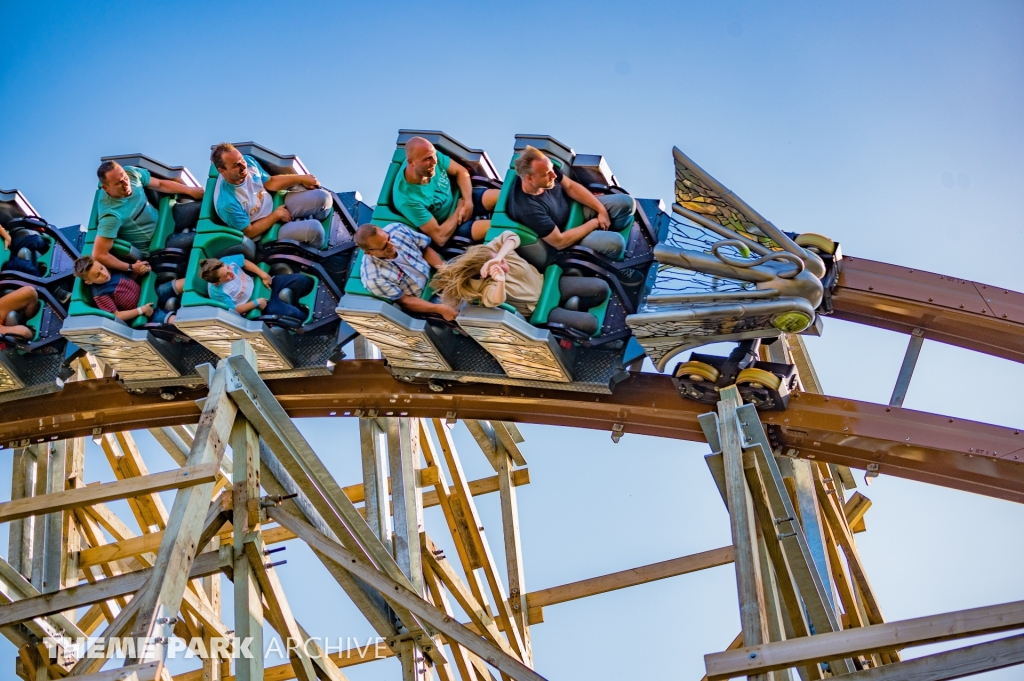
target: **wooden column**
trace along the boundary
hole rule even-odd
[[[502,443],[498,442],[496,448],[496,457],[499,461],[498,474],[506,565],[509,583],[509,601],[516,624],[520,630],[524,647],[524,662],[532,667],[532,648],[530,639],[524,568],[521,544],[516,491],[513,481],[513,470],[514,462]]]
[[[30,580],[34,588],[41,591],[42,587],[46,548],[45,544],[46,536],[46,525],[45,518],[41,516],[36,518],[32,526],[31,574]],[[47,494],[48,486],[47,476],[50,462],[52,447],[51,443],[42,443],[33,447],[36,462],[35,467],[36,474],[32,496],[37,497]]]
[[[402,571],[409,579],[416,593],[425,597],[426,591],[423,576],[423,566],[420,545],[420,534],[423,529],[422,491],[418,478],[420,461],[419,420],[406,417],[388,419],[388,457],[391,485],[394,533],[392,539],[395,559]],[[421,650],[410,640],[402,640],[399,652],[404,681],[418,681],[430,678]]]
[[[17,571],[28,578],[31,578],[31,564],[34,517],[11,521],[9,528],[9,540],[8,561]],[[36,463],[33,447],[23,447],[15,450],[13,455],[11,501],[33,496],[35,489]]]
[[[231,435],[231,442],[233,457],[233,543],[235,559],[234,572],[234,610],[235,636],[241,640],[251,637],[253,641],[249,648],[254,654],[251,658],[239,657],[235,663],[235,678],[239,681],[263,681],[263,617],[262,596],[256,575],[245,550],[245,541],[252,541],[253,533],[259,533],[259,482],[260,460],[258,438],[253,428],[243,416],[239,415],[235,420]]]

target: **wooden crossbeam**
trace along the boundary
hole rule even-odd
[[[217,466],[210,464],[192,466],[150,475],[88,486],[56,493],[24,498],[0,504],[0,523],[37,515],[42,515],[104,502],[130,498],[175,489],[180,489],[215,481],[217,476]]]
[[[891,651],[906,647],[1024,628],[1024,600],[1011,603],[989,606],[829,633],[706,655],[705,660],[708,677],[711,681],[796,666],[830,658],[845,657],[878,651]]]
[[[716,549],[596,577],[529,593],[526,598],[529,608],[543,607],[579,599],[599,594],[732,563],[734,559],[734,553],[732,545]]]
[[[866,670],[844,677],[852,681],[946,681],[1017,665],[1024,664],[1024,634],[973,645],[906,661]]]
[[[0,626],[16,623],[29,619],[76,609],[83,606],[134,593],[143,587],[153,571],[153,567],[125,573],[95,582],[0,605]],[[188,577],[196,578],[218,573],[231,566],[230,555],[226,558],[222,555],[213,552],[201,554],[194,562]]]
[[[122,560],[148,553],[153,553],[158,549],[164,532],[155,532],[80,550],[78,566],[81,569],[118,560]],[[492,476],[471,481],[468,486],[474,497],[499,491],[499,476]],[[271,545],[296,538],[287,529],[279,527],[263,529],[264,544]],[[342,490],[354,504],[364,501],[362,484],[344,487]],[[529,468],[523,468],[512,471],[512,482],[515,487],[530,484]],[[423,492],[423,508],[438,506],[441,502],[436,491],[431,489]],[[220,535],[223,540],[230,541],[231,531],[222,531]]]

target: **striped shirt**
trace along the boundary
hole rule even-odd
[[[97,308],[112,313],[137,308],[140,295],[140,287],[138,283],[129,277],[118,273],[111,273],[111,278],[107,283],[91,285],[94,303]]]

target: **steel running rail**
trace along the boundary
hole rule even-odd
[[[440,418],[493,419],[611,431],[619,423],[625,432],[704,442],[697,418],[708,406],[681,398],[667,375],[637,374],[618,385],[612,396],[484,384],[455,385],[438,394],[427,386],[396,381],[380,361],[341,361],[330,376],[274,380],[266,382],[291,417],[340,417],[372,414]],[[862,468],[877,463],[882,473],[1024,503],[1024,435],[1019,430],[835,397],[797,393],[786,411],[761,415],[774,444],[791,455]],[[128,394],[115,380],[103,379],[69,383],[60,393],[4,404],[0,442],[7,446],[44,440],[92,435],[97,427],[105,432],[197,422],[200,411],[194,400],[204,397],[205,389],[183,394],[173,402],[156,396]]]
[[[852,257],[842,259],[842,268],[837,287],[832,296],[835,318],[909,334],[916,328],[923,329],[925,339],[944,343],[1019,362],[1024,363],[1024,294],[976,282],[905,267]]]

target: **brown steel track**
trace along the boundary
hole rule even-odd
[[[845,320],[908,334],[915,328],[924,329],[924,338],[1024,363],[1024,294],[976,282],[914,269],[853,257],[843,258],[838,285],[833,294],[834,317]]]
[[[270,387],[292,417],[356,416],[356,411],[419,416],[507,420],[605,430],[622,423],[625,432],[696,441],[705,440],[695,417],[711,408],[680,398],[668,377],[638,373],[619,385],[612,396],[481,384],[454,385],[442,393],[394,380],[380,361],[344,361],[331,376],[269,381]],[[1024,503],[1024,436],[1017,430],[851,400],[803,393],[794,396],[787,411],[762,415],[775,444],[796,455],[861,468],[878,463],[879,472]],[[929,339],[1024,363],[1024,294],[961,279],[848,256],[832,300],[837,318],[905,333],[921,327]],[[97,427],[109,432],[196,422],[200,412],[194,401],[205,394],[203,390],[182,394],[176,401],[128,394],[115,379],[71,382],[59,393],[0,405],[0,443],[13,447],[23,442],[91,435]]]
[[[611,431],[613,424],[623,424],[626,432],[703,442],[704,438],[696,417],[711,407],[680,398],[668,376],[639,373],[618,385],[613,396],[483,384],[453,386],[438,394],[425,386],[399,382],[377,361],[346,361],[338,364],[332,376],[267,381],[269,386],[291,417],[339,417],[377,409],[380,415],[407,415],[419,417],[490,419],[586,428]],[[785,412],[764,413],[763,419],[775,443],[799,456],[861,468],[876,462],[882,473],[1024,503],[1024,436],[1018,430],[845,399],[804,393],[795,395]],[[193,401],[203,396],[204,391],[182,394],[176,401],[128,394],[116,381],[105,379],[69,383],[62,392],[3,405],[0,441],[10,447],[24,440],[89,436],[97,426],[108,431],[157,427],[198,421],[200,411]]]

